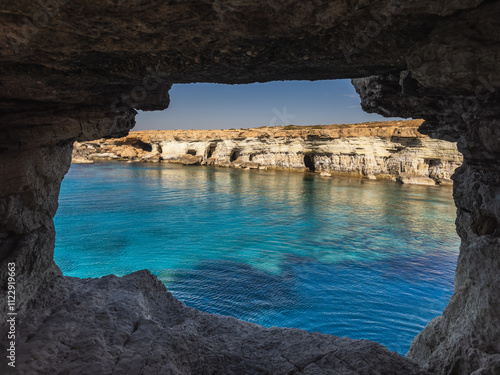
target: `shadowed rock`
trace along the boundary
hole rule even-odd
[[[462,241],[453,296],[447,309],[416,337],[407,357],[440,374],[497,374],[500,370],[500,266],[498,257],[500,232],[500,128],[499,120],[500,2],[479,0],[343,1],[252,0],[178,1],[65,1],[37,2],[24,0],[2,3],[0,22],[0,300],[6,301],[8,262],[16,263],[16,310],[18,314],[18,365],[26,374],[79,373],[236,373],[310,374],[333,373],[419,373],[411,361],[390,353],[377,344],[285,329],[267,329],[232,319],[199,313],[174,301],[153,277],[144,274],[90,281],[62,278],[53,258],[55,232],[52,219],[56,211],[60,183],[70,164],[72,142],[123,136],[134,126],[136,110],[159,110],[168,107],[170,84],[196,82],[243,83],[276,80],[353,78],[365,110],[385,115],[426,119],[420,131],[435,138],[457,141],[465,160],[453,177],[458,231]],[[1,343],[5,354],[7,324],[0,324]],[[0,312],[6,317],[7,304],[1,303]],[[1,373],[9,369],[2,356]],[[159,158],[160,150],[152,150],[151,158]]]
[[[19,367],[21,375],[35,372],[43,374],[61,373],[80,374],[150,374],[154,373],[171,374],[345,374],[424,375],[428,373],[401,356],[374,342],[337,337],[290,328],[266,328],[230,317],[209,314],[187,307],[172,296],[158,279],[147,271],[141,271],[119,278],[110,275],[100,279],[59,278],[58,281],[67,293],[58,306],[54,305],[42,325],[33,324],[26,327],[24,332],[30,339],[19,344],[19,360],[23,365]],[[31,320],[28,313],[26,321]]]

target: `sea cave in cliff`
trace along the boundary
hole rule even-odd
[[[304,166],[310,171],[314,172],[316,168],[315,166],[314,159],[314,155],[312,154],[305,154],[304,157]]]

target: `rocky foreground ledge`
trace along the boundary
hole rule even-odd
[[[59,302],[49,305],[42,320],[36,313],[31,317],[29,312],[22,318],[25,341],[18,343],[18,374],[69,374],[73,375],[122,374],[296,374],[320,375],[325,374],[423,375],[428,373],[409,360],[375,342],[338,337],[288,328],[266,328],[231,317],[204,313],[187,306],[173,297],[159,280],[147,271],[140,271],[123,277],[107,276],[100,279],[82,279],[58,276],[38,297],[52,299],[54,294],[61,294]]]
[[[362,176],[374,179],[392,179],[403,183],[432,185],[452,183],[450,177],[463,160],[455,143],[434,139],[417,132],[422,120],[378,122],[345,125],[264,127],[251,129],[139,131],[122,138],[74,143],[73,162],[80,163],[108,160],[119,160],[137,162],[170,162],[191,165],[203,165],[255,169],[309,170],[328,176],[333,174]]]
[[[407,357],[441,375],[500,375],[500,145],[500,2],[483,0],[355,1],[308,1],[304,0],[220,1],[24,1],[3,1],[0,16],[0,223],[0,300],[7,301],[8,263],[16,262],[16,296],[18,316],[30,311],[34,329],[25,335],[19,326],[18,342],[23,346],[36,339],[43,343],[36,361],[60,361],[52,365],[66,370],[74,360],[84,372],[96,355],[85,351],[75,339],[81,327],[91,327],[97,335],[108,331],[107,326],[98,326],[100,321],[118,316],[124,321],[142,309],[142,299],[129,297],[117,312],[107,308],[108,298],[97,282],[74,282],[84,288],[96,285],[87,297],[102,296],[100,303],[92,302],[101,319],[69,320],[73,312],[87,311],[77,287],[66,286],[54,301],[39,299],[48,295],[54,273],[60,272],[53,261],[55,231],[53,223],[61,181],[69,168],[73,142],[125,135],[134,126],[136,110],[162,110],[168,107],[171,84],[205,82],[234,84],[288,80],[352,79],[364,110],[388,116],[426,119],[420,130],[431,137],[456,142],[465,159],[454,175],[454,198],[457,209],[456,228],[462,242],[456,270],[454,294],[447,308],[415,338]],[[65,309],[69,323],[61,334],[42,328]],[[185,355],[176,359],[187,367],[196,348],[179,344],[176,352]],[[214,349],[206,368],[219,361],[240,359]],[[107,341],[81,332],[80,337],[100,348],[107,347]],[[140,290],[128,285],[112,292],[139,295]],[[133,344],[132,340],[117,341],[117,353]],[[0,323],[0,345],[6,344],[5,323]],[[62,349],[43,356],[45,348],[55,348],[59,341]],[[378,368],[378,359],[367,358],[367,367]],[[0,302],[0,310],[5,318],[8,305]],[[25,367],[25,374],[43,374]],[[74,294],[74,304],[63,302]],[[79,374],[68,370],[62,374]]]

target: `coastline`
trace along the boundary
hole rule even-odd
[[[250,169],[271,169],[315,172],[324,177],[334,176],[356,176],[369,179],[390,180],[408,184],[433,185],[452,185],[451,176],[462,161],[462,156],[458,151],[455,143],[434,139],[417,132],[423,120],[407,120],[341,125],[264,127],[247,129],[136,131],[123,138],[108,139],[86,142],[75,142],[72,163],[89,163],[105,161],[168,163]]]

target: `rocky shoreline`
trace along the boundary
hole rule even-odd
[[[340,175],[358,176],[373,179],[389,179],[408,184],[441,185],[452,185],[451,176],[462,161],[462,155],[458,152],[456,143],[433,139],[418,132],[421,120],[406,120],[343,125],[262,127],[249,129],[139,131],[132,132],[126,137],[74,143],[72,163],[92,163],[96,161],[163,162],[251,169],[278,169],[317,172],[323,176]]]

